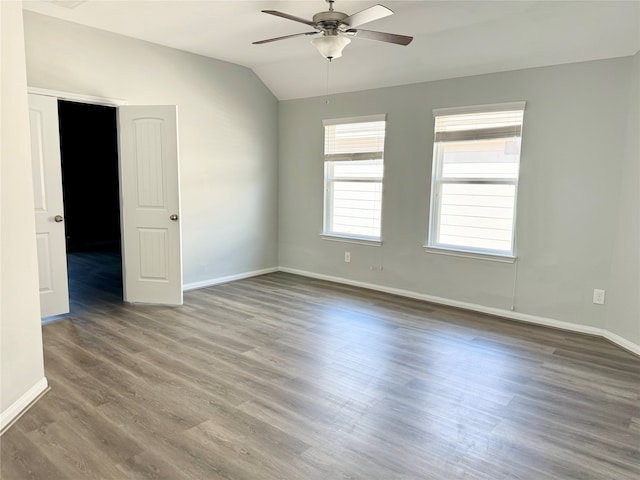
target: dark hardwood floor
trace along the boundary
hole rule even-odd
[[[70,299],[70,311],[72,315],[76,313],[89,312],[98,308],[106,308],[115,303],[122,303],[123,296],[122,277],[122,257],[120,251],[115,249],[111,251],[92,251],[68,253],[67,258]]]
[[[86,279],[77,284],[90,294],[73,303],[70,318],[43,326],[46,374],[52,389],[1,438],[1,479],[310,479],[598,479],[637,480],[640,476],[640,359],[602,339],[554,330],[284,273],[277,273],[185,293],[185,306],[174,308],[122,304],[116,287],[100,289]],[[98,264],[90,274],[100,283],[120,272],[100,272]]]

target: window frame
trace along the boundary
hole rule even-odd
[[[325,151],[323,165],[324,174],[323,181],[323,189],[324,193],[323,204],[323,216],[321,238],[328,240],[340,241],[377,246],[382,245],[383,210],[382,205],[384,195],[385,157],[384,146],[382,152],[382,175],[378,177],[367,177],[355,176],[345,177],[335,177],[333,170],[337,162],[349,162],[355,160],[327,160]],[[380,184],[380,236],[374,236],[360,235],[334,231],[330,228],[333,216],[334,198],[334,188],[336,182],[348,182],[376,184]],[[323,120],[323,139],[326,143],[326,127],[333,125],[342,125],[362,123],[384,122],[384,139],[386,140],[387,131],[386,114],[378,114],[359,117],[349,117]]]
[[[520,148],[518,159],[518,174],[516,178],[485,177],[481,178],[476,178],[460,176],[443,178],[444,150],[441,145],[448,142],[435,142],[435,125],[433,147],[430,204],[427,241],[424,247],[427,252],[497,261],[502,262],[513,263],[517,257],[516,233],[517,221],[518,188],[520,179],[520,169],[522,148]],[[513,212],[510,251],[447,244],[437,242],[439,234],[443,184],[482,185],[510,185],[514,186],[513,201]],[[524,125],[524,113],[526,102],[512,102],[508,103],[437,109],[433,109],[434,124],[437,117],[442,116],[519,110],[523,110],[523,119],[520,125],[520,134],[518,138],[522,139],[522,129]],[[450,143],[461,143],[461,141]]]

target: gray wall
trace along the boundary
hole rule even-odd
[[[286,101],[280,103],[280,263],[283,267],[506,311],[510,310],[515,280],[515,312],[588,327],[604,328],[607,306],[592,305],[592,289],[603,288],[612,296],[610,277],[615,233],[618,227],[619,185],[625,173],[625,143],[627,135],[631,58],[617,59],[524,70],[358,92],[333,96],[327,106],[324,97]],[[427,236],[433,132],[432,108],[483,104],[527,100],[524,123],[519,194],[517,212],[517,265],[427,253],[422,248]],[[323,189],[323,118],[387,113],[387,131],[381,248],[321,240]],[[342,261],[345,249],[351,252],[351,264]]]
[[[0,2],[1,66],[2,73],[1,92],[1,155],[0,186],[1,196],[0,233],[0,430],[47,387],[44,373],[39,304],[38,270],[36,253],[33,191],[31,175],[30,142],[21,2]]]
[[[640,52],[634,56],[628,107],[628,121],[626,149],[622,164],[622,175],[620,180],[617,210],[613,213],[617,222],[614,239],[611,278],[609,288],[606,329],[640,346]]]
[[[89,95],[122,99],[132,104],[174,104],[178,106],[181,177],[184,281],[188,285],[277,266],[277,158],[278,150],[277,121],[278,102],[252,71],[243,67],[32,13],[24,12],[28,86]]]

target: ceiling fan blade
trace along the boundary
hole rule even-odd
[[[343,19],[341,23],[346,24],[351,28],[386,17],[393,14],[393,11],[379,4],[356,13]]]
[[[305,36],[318,34],[320,32],[314,31],[312,32],[307,32],[295,34],[288,35],[264,40],[252,42],[252,44],[261,44],[273,42],[290,38],[301,36]]]
[[[315,27],[315,23],[313,21],[304,19],[300,17],[295,16],[274,10],[262,10],[262,12],[294,21],[305,24],[310,26]]]
[[[413,37],[409,36],[381,32],[358,29],[350,29],[345,32],[353,35],[357,38],[361,38],[370,40],[374,40],[402,45],[408,45],[413,39]]]

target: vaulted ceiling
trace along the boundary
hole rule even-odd
[[[309,37],[299,37],[261,45],[252,45],[253,41],[308,31],[308,26],[260,12],[265,9],[277,10],[308,19],[329,7],[323,0],[209,1],[48,0],[24,1],[25,9],[77,23],[242,65],[251,68],[280,100],[323,95],[327,92],[327,81],[331,93],[352,91],[533,67],[633,55],[640,49],[640,1],[404,1],[384,0],[360,1],[336,0],[335,9],[351,15],[380,1],[396,14],[367,24],[364,28],[414,36],[414,41],[406,47],[356,38],[344,50],[343,57],[328,63],[309,42]]]

